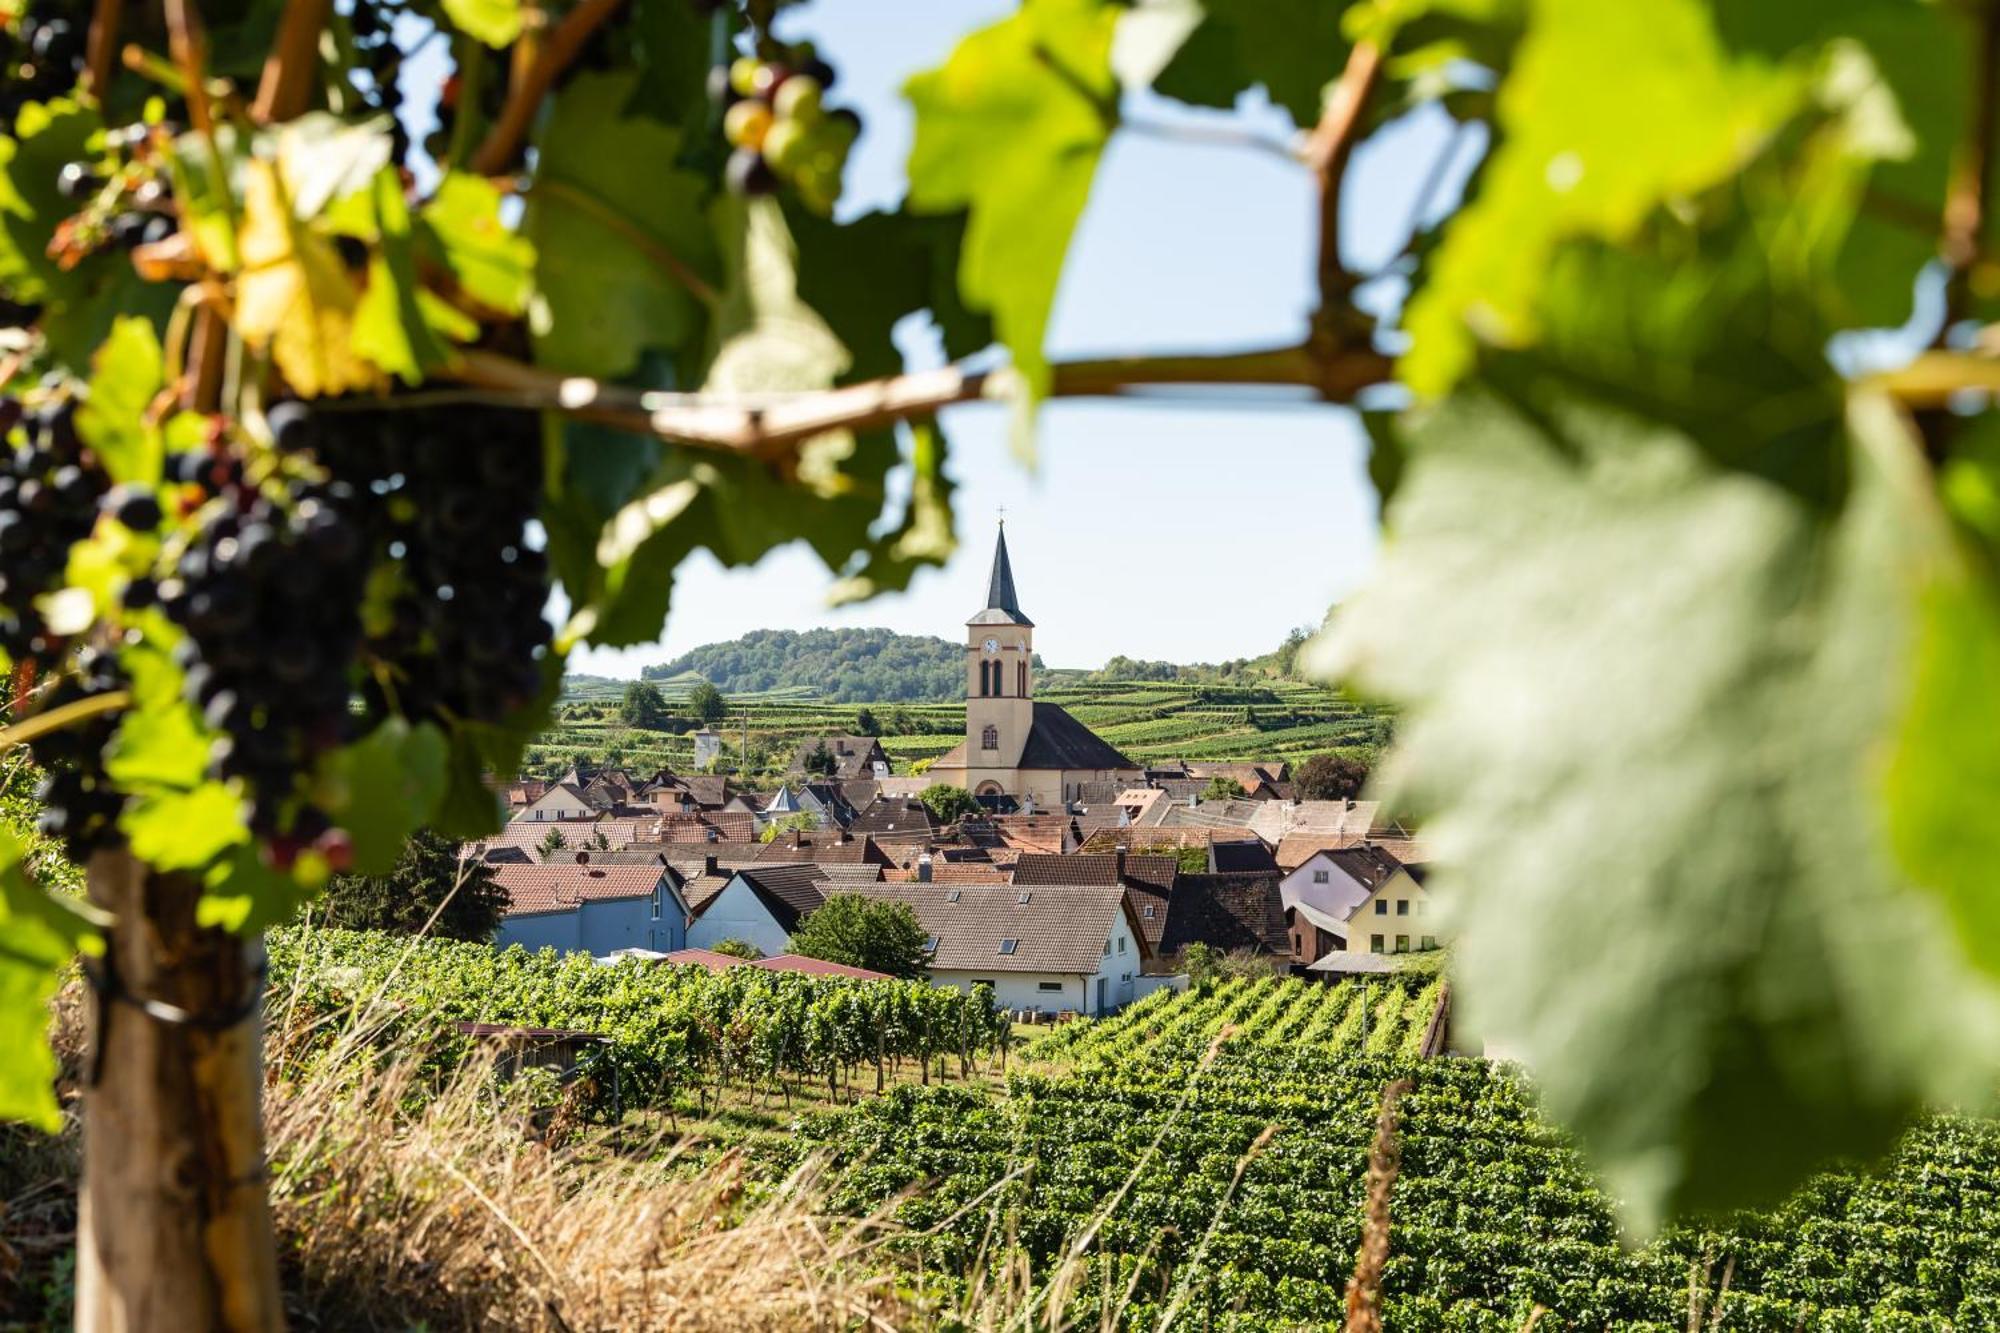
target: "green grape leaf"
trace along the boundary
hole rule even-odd
[[[149,408],[165,383],[164,356],[153,326],[145,319],[128,316],[115,319],[110,333],[92,359],[89,397],[77,415],[78,430],[114,482],[158,483],[162,474],[164,447],[160,430],[145,419]]]
[[[1325,87],[1340,75],[1349,48],[1342,31],[1342,6],[1321,0],[1204,0],[1200,22],[1154,81],[1155,91],[1191,104],[1230,108],[1242,91],[1261,84],[1274,103],[1285,108],[1299,126],[1309,127],[1318,121]]]
[[[1050,372],[1043,345],[1068,245],[1086,202],[1099,158],[1117,119],[1117,87],[1109,59],[1121,7],[1098,0],[1027,0],[1014,15],[965,37],[942,67],[909,79],[904,90],[916,113],[916,131],[908,166],[910,208],[922,212],[970,211],[958,275],[966,304],[990,312],[1033,401],[1047,394]]]
[[[1526,407],[1470,387],[1421,416],[1407,433],[1405,473],[1385,522],[1391,535],[1376,582],[1344,606],[1307,661],[1406,707],[1386,774],[1388,798],[1421,813],[1438,859],[1432,882],[1450,917],[1464,1018],[1494,1046],[1527,1062],[1555,1116],[1572,1128],[1642,1230],[1671,1213],[1772,1200],[1832,1157],[1878,1153],[1925,1102],[1979,1095],[1992,1055],[1995,1010],[1930,901],[1901,882],[1882,833],[1878,764],[1903,700],[1916,583],[1938,546],[1938,524],[1915,445],[1885,403],[1857,400],[1848,430],[1829,422],[1824,447],[1851,450],[1851,483],[1829,504],[1717,458],[1676,429],[1577,395],[1546,395]]]
[[[951,499],[954,486],[945,470],[947,448],[943,432],[933,420],[910,423],[912,478],[912,490],[901,523],[871,543],[860,566],[835,585],[830,600],[837,605],[860,601],[885,592],[905,590],[918,569],[945,565],[957,547]]]
[[[133,706],[122,714],[119,727],[104,756],[106,772],[122,788],[135,794],[161,789],[188,792],[203,783],[211,740],[193,706],[183,698],[184,675],[160,646],[149,638],[121,650],[120,659],[132,682]]]
[[[1960,542],[1940,559],[1937,574],[1925,587],[1911,699],[1886,777],[1891,833],[1901,862],[1920,885],[1938,895],[1977,962],[1989,972],[2000,973],[2000,894],[1995,893],[2000,857],[2000,831],[1985,800],[2000,779],[2000,702],[1993,690],[2000,677],[2000,491],[2000,423],[1989,413],[1960,425],[1940,478],[1940,492],[1961,526]]]
[[[308,889],[290,872],[281,872],[266,864],[256,842],[246,840],[230,848],[202,873],[204,892],[196,907],[196,924],[242,934],[254,933],[293,918],[308,896]]]
[[[56,188],[62,165],[85,156],[88,139],[99,127],[97,116],[64,99],[25,106],[17,115],[11,138],[0,138],[0,288],[19,301],[56,301],[70,299],[85,286],[82,270],[63,272],[48,256],[47,249],[59,223],[77,209]]]
[[[135,856],[161,871],[188,870],[207,867],[226,851],[251,841],[240,797],[227,787],[211,780],[187,791],[164,790],[134,797],[118,819]]]
[[[722,457],[691,459],[687,450],[670,453],[645,488],[603,527],[595,558],[603,573],[600,596],[579,620],[593,642],[612,646],[655,639],[666,612],[674,569],[696,546],[706,546],[726,565],[749,564],[788,541],[803,537],[833,569],[846,563],[883,507],[885,476],[897,453],[886,432],[863,438],[841,430],[804,442],[789,482],[757,460]],[[719,231],[730,238],[731,282],[718,307],[719,344],[704,389],[740,394],[828,387],[848,367],[850,355],[817,312],[798,297],[795,248],[778,203],[764,199],[719,208]]]
[[[455,27],[488,46],[498,48],[508,46],[520,35],[524,21],[519,0],[443,0],[443,9]]]
[[[706,110],[705,78],[711,63],[711,18],[700,6],[681,0],[633,0],[631,34],[640,77],[627,109],[672,124],[682,124],[692,111]]]
[[[360,740],[341,748],[330,757],[321,786],[329,790],[325,808],[352,839],[354,872],[365,875],[384,875],[395,865],[406,840],[441,797],[445,786],[448,743],[440,729],[426,722],[413,727],[398,717],[384,722]]]
[[[705,210],[709,188],[700,176],[669,166],[680,152],[680,132],[624,110],[634,87],[630,75],[579,75],[557,96],[542,139],[522,230],[535,248],[536,297],[529,310],[539,363],[563,371],[608,379],[632,371],[646,349],[676,350],[700,343],[708,325],[703,300],[689,289],[687,276],[712,285],[719,264]]]
[[[513,316],[524,312],[534,284],[535,252],[532,243],[509,229],[502,217],[500,192],[486,179],[460,172],[450,172],[443,178],[432,198],[419,211],[415,231],[419,256],[449,272],[460,293],[479,306],[501,315]]]
[[[48,1042],[49,1004],[60,984],[61,974],[81,948],[93,948],[97,936],[82,916],[59,903],[27,879],[24,846],[10,831],[0,828],[0,1044],[9,1054],[0,1064],[0,1119],[22,1121],[51,1134],[61,1128],[62,1118],[53,1090],[58,1065]]]
[[[891,336],[896,323],[913,312],[927,311],[939,330],[947,357],[959,360],[992,344],[991,318],[964,305],[956,283],[966,219],[963,213],[941,216],[875,212],[840,224],[802,207],[787,207],[785,216],[798,250],[797,294],[823,316],[850,352],[854,363],[842,380],[876,378],[900,372],[904,364]]]
[[[1524,346],[1536,337],[1536,303],[1548,258],[1565,237],[1628,238],[1663,200],[1708,188],[1725,179],[1752,157],[1798,106],[1810,86],[1801,71],[1756,57],[1733,58],[1717,37],[1707,5],[1698,0],[1666,0],[1643,6],[1609,5],[1593,0],[1541,0],[1498,101],[1500,141],[1475,196],[1454,219],[1407,314],[1411,348],[1401,363],[1401,376],[1421,395],[1442,394],[1470,368],[1477,342]]]
[[[376,252],[370,258],[367,286],[355,310],[352,349],[411,386],[422,382],[429,374],[454,360],[449,339],[470,340],[478,335],[478,324],[424,291],[419,281],[412,241],[411,219],[401,184],[393,169],[378,173],[370,193],[378,239]]]

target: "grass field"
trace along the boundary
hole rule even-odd
[[[1060,683],[1037,691],[1037,698],[1061,705],[1135,762],[1299,759],[1329,750],[1371,760],[1389,735],[1389,717],[1324,686],[1274,679],[1260,684]],[[726,761],[758,776],[781,772],[805,737],[857,733],[864,709],[872,714],[898,773],[941,754],[962,739],[963,704],[827,704],[803,689],[728,696],[729,716],[715,727],[725,738]],[[554,776],[577,762],[688,769],[693,765],[692,719],[675,719],[676,731],[639,730],[619,722],[616,709],[626,682],[584,676],[565,691],[557,725],[531,746],[524,765],[529,776]],[[673,707],[683,702],[694,678],[678,678],[658,683]],[[742,762],[746,739],[750,763]]]

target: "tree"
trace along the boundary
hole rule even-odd
[[[802,541],[853,598],[900,587],[953,550],[950,405],[1008,394],[1027,433],[1039,402],[1154,387],[1280,386],[1332,405],[1408,403],[1370,414],[1371,472],[1391,522],[1377,570],[1299,660],[1406,711],[1393,769],[1481,879],[1461,900],[1455,984],[1643,1222],[1777,1196],[1829,1158],[1881,1152],[1919,1108],[1984,1091],[2000,977],[2000,847],[1977,775],[2000,768],[2000,526],[1994,519],[1991,266],[1999,14],[1991,5],[1887,5],[1856,26],[1804,5],[1369,6],[1277,32],[1219,4],[1170,32],[1107,0],[1027,0],[905,83],[915,130],[897,207],[834,213],[853,118],[826,109],[817,58],[769,27],[774,6],[724,0],[699,24],[671,5],[420,5],[454,123],[420,142],[388,113],[404,24],[357,24],[353,5],[275,5],[11,7],[0,172],[7,487],[0,497],[0,637],[19,697],[9,733],[47,774],[41,825],[87,867],[88,912],[34,884],[4,846],[0,1113],[56,1126],[44,1004],[81,950],[130,994],[172,1006],[104,1027],[84,1119],[78,1323],[272,1329],[283,1319],[259,1123],[258,934],[342,871],[387,875],[414,829],[478,838],[500,818],[484,777],[511,773],[550,715],[568,648],[656,642],[681,565],[702,550],[735,568]],[[1299,130],[1294,158],[1318,219],[1300,337],[1274,345],[1051,360],[1045,338],[1072,236],[1125,106],[1148,96],[1225,109],[1254,87]],[[1348,165],[1417,115],[1463,123],[1485,155],[1444,182],[1362,272],[1337,221],[1383,211]],[[928,318],[950,364],[905,375],[891,328]],[[1517,920],[1529,896],[1547,917],[1595,922],[1592,950]],[[1714,922],[1749,913],[1743,948],[1715,949]],[[1908,336],[1851,356],[1857,331],[1909,324]],[[1368,279],[1392,270],[1408,299],[1372,301]],[[688,51],[741,56],[711,82]]]
[[[619,717],[628,726],[648,730],[659,730],[664,728],[671,714],[665,697],[655,685],[643,680],[635,680],[628,684],[624,692],[619,709]]]
[[[543,860],[547,860],[556,853],[569,847],[568,840],[562,828],[556,827],[550,829],[540,841],[538,845],[538,851]]]
[[[1234,778],[1219,775],[1210,779],[1200,793],[1200,801],[1224,801],[1242,798],[1246,793],[1242,784]]]
[[[725,938],[714,945],[710,951],[751,961],[759,960],[764,956],[761,950],[749,942],[735,938]]]
[[[825,740],[821,739],[808,751],[801,762],[802,769],[809,775],[832,776],[837,770],[838,766],[836,758]]]
[[[794,833],[812,833],[820,828],[820,821],[810,813],[802,811],[777,818],[767,822],[760,836],[761,841],[768,843],[785,834]]]
[[[927,936],[909,904],[878,900],[854,894],[834,894],[808,916],[787,942],[789,952],[909,979],[922,979],[928,975]]]
[[[727,704],[721,692],[713,685],[705,680],[694,685],[687,696],[687,707],[692,714],[703,722],[711,724],[723,720],[727,714]]]
[[[919,795],[919,799],[941,823],[948,825],[966,816],[980,813],[982,808],[974,797],[964,788],[949,784],[937,783],[926,787]]]
[[[1205,991],[1211,988],[1223,974],[1222,958],[1215,949],[1203,942],[1198,941],[1188,944],[1182,951],[1180,961],[1181,970],[1187,974],[1192,987]]]
[[[1358,760],[1335,753],[1326,753],[1313,756],[1297,766],[1292,775],[1297,794],[1301,800],[1324,800],[1353,799],[1359,796],[1369,777],[1369,766]]]
[[[333,927],[414,933],[422,931],[452,939],[482,941],[492,938],[509,906],[507,894],[495,881],[495,868],[476,856],[462,856],[458,844],[427,828],[413,833],[396,864],[386,876],[336,875],[329,883],[319,912],[322,920]]]
[[[882,735],[882,727],[871,709],[865,706],[856,710],[855,725],[857,734],[865,736],[876,737]]]

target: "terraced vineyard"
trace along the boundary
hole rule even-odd
[[[1388,717],[1321,686],[1276,680],[1256,685],[1198,685],[1154,682],[1059,684],[1040,690],[1037,697],[1061,705],[1135,761],[1299,759],[1327,750],[1369,759],[1387,741]],[[884,732],[880,741],[900,773],[941,754],[962,739],[964,712],[961,703],[852,705],[826,703],[795,686],[761,693],[728,696],[729,716],[715,727],[724,736],[729,763],[739,764],[746,734],[754,769],[769,774],[786,766],[802,741],[814,735],[857,733],[863,706]],[[623,683],[590,677],[565,699],[560,723],[528,751],[529,775],[552,776],[579,762],[687,768],[693,764],[693,718],[676,719],[674,732],[624,727],[615,714]],[[683,702],[694,678],[678,677],[656,682],[675,708]]]
[[[1531,1087],[1512,1069],[1469,1058],[1411,1059],[1436,984],[1401,979],[1316,988],[1284,981],[1223,983],[1206,995],[1154,996],[1114,1020],[1065,1028],[1025,1048],[1030,1063],[998,1097],[968,1090],[910,1089],[802,1127],[843,1165],[838,1206],[863,1213],[910,1189],[894,1212],[932,1272],[959,1273],[1014,1257],[1048,1282],[1072,1254],[1064,1307],[1092,1328],[1107,1307],[1121,1329],[1336,1329],[1361,1230],[1367,1156],[1383,1085],[1408,1077],[1384,1298],[1387,1329],[1515,1333],[1543,1310],[1540,1331],[1696,1328],[1776,1333],[1887,1329],[1928,1333],[2000,1327],[2000,1127],[1989,1121],[1940,1117],[1913,1133],[1878,1174],[1821,1177],[1775,1213],[1675,1231],[1641,1250],[1620,1245],[1612,1204],[1560,1132],[1538,1118]]]

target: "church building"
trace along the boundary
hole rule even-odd
[[[967,697],[965,741],[940,757],[926,773],[935,782],[961,786],[977,796],[1006,794],[1045,811],[1059,810],[1076,797],[1081,784],[1093,782],[1143,783],[1144,771],[1057,705],[1034,700],[1033,623],[1019,607],[1003,526],[998,536],[985,607],[967,623]]]

